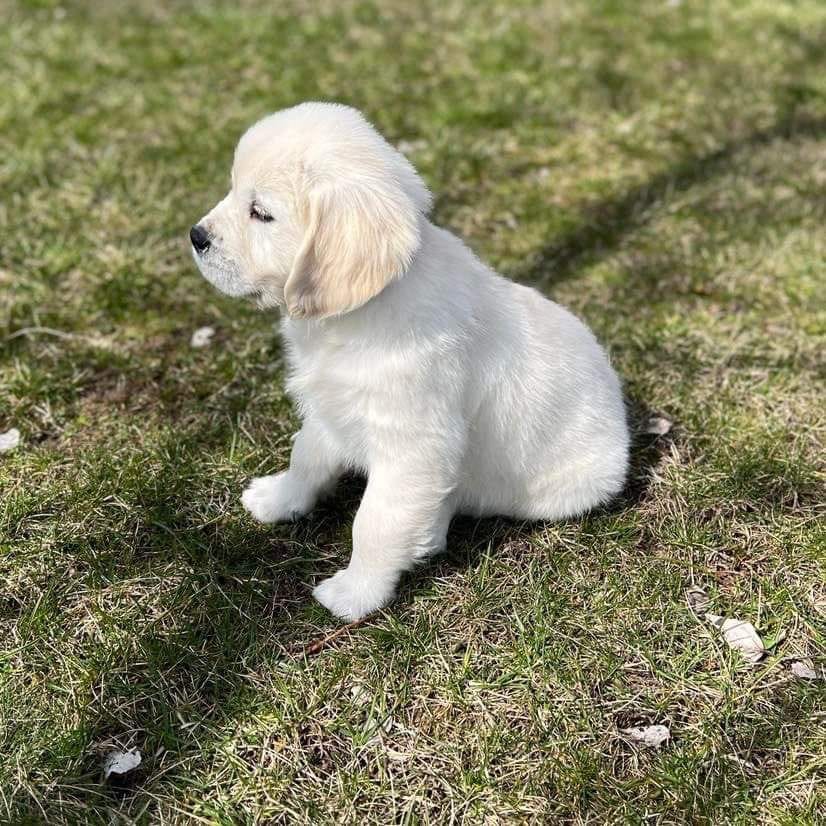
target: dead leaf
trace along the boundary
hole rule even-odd
[[[794,675],[802,679],[814,680],[819,678],[818,672],[814,669],[812,661],[807,659],[808,660],[799,660],[792,663],[790,668]]]
[[[648,419],[644,431],[647,434],[651,434],[660,436],[668,434],[672,428],[673,424],[671,421],[666,418],[658,416],[653,416]]]
[[[721,631],[726,642],[734,649],[739,650],[746,661],[752,664],[758,663],[765,654],[766,650],[760,637],[751,623],[741,620],[724,618],[720,616],[708,613],[705,618]]]
[[[351,696],[355,704],[361,706],[369,704],[371,701],[371,694],[368,688],[361,684],[356,684],[351,687]]]
[[[686,591],[686,595],[689,606],[693,613],[701,617],[706,614],[711,603],[710,599],[704,590],[698,586],[693,586]]]
[[[126,752],[116,750],[108,753],[103,762],[103,767],[104,779],[108,779],[112,774],[120,776],[126,774],[139,766],[143,760],[140,751],[136,749],[131,749]]]
[[[620,731],[632,740],[647,747],[657,748],[664,743],[670,738],[670,731],[667,726],[659,724],[654,725],[640,726],[623,729]]]
[[[21,437],[20,431],[16,428],[12,428],[0,435],[0,453],[10,451],[14,449],[19,445]]]
[[[203,348],[209,346],[215,333],[215,329],[209,326],[205,326],[197,329],[193,332],[190,343],[193,348]]]

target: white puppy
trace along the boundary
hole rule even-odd
[[[265,117],[243,135],[235,152],[231,192],[190,231],[194,257],[204,277],[228,295],[253,297],[261,308],[284,307],[282,327],[290,364],[287,386],[303,418],[287,471],[253,480],[241,498],[246,510],[263,523],[291,520],[306,514],[347,468],[367,475],[367,486],[353,526],[353,553],[349,566],[317,585],[313,595],[332,612],[351,621],[390,602],[403,572],[444,547],[449,523],[456,512],[551,521],[576,516],[608,500],[621,490],[627,473],[629,438],[620,383],[595,337],[578,319],[534,290],[506,280],[483,265],[459,239],[428,221],[431,195],[407,159],[387,143],[356,110],[336,104],[306,103]]]

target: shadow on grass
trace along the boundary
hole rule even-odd
[[[421,586],[423,579],[441,577],[454,571],[476,566],[484,554],[494,555],[506,544],[529,539],[545,522],[529,522],[502,517],[478,518],[460,515],[453,519],[448,535],[446,552],[416,570],[403,581],[398,604],[404,605]],[[616,498],[589,513],[588,518],[597,519],[635,508],[645,497],[651,478],[651,471],[668,451],[672,442],[672,435],[658,436],[645,433],[645,425],[657,412],[635,398],[627,398],[626,403],[632,439],[628,478],[624,489]],[[583,517],[577,517],[567,521],[573,524],[581,521]]]
[[[158,600],[148,600],[145,618],[122,635],[115,633],[83,666],[99,686],[93,702],[75,710],[79,723],[53,746],[46,760],[57,769],[75,761],[75,771],[63,779],[83,801],[132,806],[163,782],[164,766],[211,751],[216,737],[240,720],[261,675],[277,673],[280,663],[291,661],[290,669],[313,668],[303,660],[305,647],[338,623],[311,600],[310,588],[317,580],[345,564],[349,555],[349,528],[365,487],[362,478],[345,477],[333,498],[296,525],[261,527],[236,515],[207,520],[187,509],[190,480],[181,477],[179,466],[187,457],[170,447],[177,436],[169,434],[170,446],[158,450],[169,458],[153,474],[136,480],[122,495],[130,507],[129,553],[125,556],[102,536],[93,538],[66,563],[78,566],[87,577],[88,586],[106,588],[117,581],[136,581],[158,569],[181,572],[177,582]],[[477,519],[458,517],[450,529],[447,552],[405,579],[399,598],[391,610],[402,612],[412,596],[430,579],[477,564],[482,554],[495,553],[503,544],[528,538],[537,526],[505,519]],[[145,758],[143,765],[119,783],[100,782],[101,743],[138,744]],[[206,428],[185,434],[184,452],[214,443],[222,433]],[[655,461],[660,452],[650,441],[635,453],[635,479]],[[645,489],[632,484],[620,507],[632,506]],[[635,405],[635,418],[648,413]],[[357,633],[370,633],[380,620]],[[298,723],[292,734],[305,737]]]
[[[826,119],[798,116],[792,111],[771,126],[731,140],[713,152],[683,158],[661,173],[619,195],[605,199],[586,210],[578,227],[548,244],[537,254],[529,268],[513,273],[514,279],[544,286],[556,284],[577,276],[582,269],[606,258],[617,248],[625,237],[646,224],[652,217],[651,208],[674,194],[727,171],[736,156],[745,151],[756,150],[778,140],[790,140],[798,137],[819,139],[826,136]]]

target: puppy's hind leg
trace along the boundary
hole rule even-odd
[[[277,474],[253,479],[241,496],[242,506],[257,520],[266,523],[295,520],[305,515],[313,508],[320,497],[334,487],[343,470],[322,428],[315,422],[308,418],[296,436],[293,445],[289,470]]]

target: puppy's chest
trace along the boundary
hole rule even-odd
[[[365,444],[371,420],[383,406],[382,382],[377,381],[378,365],[369,365],[370,359],[347,350],[328,349],[304,350],[293,348],[290,360],[290,373],[286,385],[287,390],[296,402],[303,415],[314,415],[334,437],[347,447]]]

